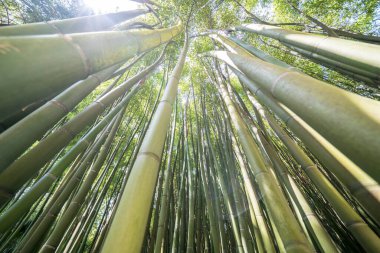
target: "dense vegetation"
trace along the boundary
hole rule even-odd
[[[380,6],[378,1],[341,0],[323,1],[261,0],[143,1],[140,9],[96,16],[82,1],[2,0],[0,36],[0,252],[313,252],[377,252],[380,248],[380,179],[378,155],[380,148]]]

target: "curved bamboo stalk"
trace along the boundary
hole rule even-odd
[[[257,131],[258,136],[269,158],[270,158],[278,176],[287,190],[288,195],[296,212],[298,218],[301,224],[303,224],[305,232],[309,235],[311,243],[315,242],[316,245],[321,252],[338,252],[329,235],[323,227],[320,221],[295,182],[288,172],[286,166],[277,153],[273,143],[267,141],[262,132]],[[257,101],[250,97],[250,99],[255,109],[255,115],[263,132],[266,132],[265,126],[261,124],[262,118],[266,119],[267,115],[262,107]]]
[[[380,103],[376,101],[342,90],[297,72],[287,70],[269,63],[267,63],[253,57],[246,57],[231,53],[225,52],[211,52],[210,55],[221,59],[234,68],[239,69],[251,79],[256,81],[259,87],[270,93],[283,104],[293,111],[346,155],[354,162],[358,164],[363,170],[380,183],[380,174],[377,168],[380,164],[377,150],[380,150]]]
[[[112,110],[93,128],[81,139],[76,143],[72,149],[71,149],[43,176],[13,205],[2,214],[0,216],[0,231],[4,231],[14,224],[42,194],[44,194],[51,186],[62,174],[66,168],[78,155],[86,149],[97,135],[106,125],[110,123],[117,113],[125,107],[133,96],[139,89],[142,85],[138,85],[133,88],[123,100]]]
[[[135,55],[156,47],[161,44],[169,41],[180,32],[181,24],[167,29],[161,29],[149,31],[143,30],[124,32],[102,32],[82,33],[66,35],[15,36],[11,37],[0,37],[0,52],[2,56],[2,62],[6,62],[0,69],[1,82],[0,87],[3,91],[0,95],[0,123],[14,113],[43,98],[61,91],[78,81],[105,68],[130,58]],[[20,68],[24,71],[20,76]]]
[[[109,148],[114,140],[114,136],[115,136],[124,115],[124,111],[126,107],[124,105],[124,108],[115,119],[105,141],[103,145],[99,150],[98,155],[85,179],[83,181],[80,187],[64,212],[55,226],[53,230],[39,252],[55,252],[62,238],[62,234],[64,234],[66,230],[72,221],[75,216],[79,211],[88,193],[91,188],[93,183],[108,155]]]
[[[374,87],[380,87],[380,81],[376,72],[373,73],[363,70],[357,68],[341,62],[328,58],[316,53],[312,53],[308,51],[291,45],[286,43],[282,43],[301,55],[315,62],[347,75],[352,77],[358,80],[363,81],[370,85]]]
[[[240,72],[233,69],[233,72],[238,76],[240,80],[252,93],[256,95],[260,102],[272,110],[306,145],[311,151],[323,164],[330,171],[346,186],[349,191],[362,206],[367,211],[377,224],[380,224],[380,216],[378,211],[380,208],[380,188],[379,184],[365,173],[344,155],[301,119],[287,108],[276,101],[274,97],[273,97],[264,90],[260,89],[257,85]]]
[[[329,181],[325,178],[321,172],[308,156],[304,152],[287,134],[286,132],[282,130],[271,115],[267,114],[266,118],[271,126],[278,136],[288,148],[290,152],[301,166],[302,168],[312,181],[318,188],[334,208],[346,227],[358,241],[367,252],[377,252],[380,247],[380,239],[369,227],[366,223],[355,211],[350,205],[339,193]]]
[[[3,194],[0,194],[0,199],[7,199],[28,179],[36,173],[40,167],[48,161],[61,149],[66,145],[86,126],[95,120],[97,116],[105,110],[107,106],[108,106],[121,96],[136,83],[154,70],[159,64],[164,56],[165,48],[160,56],[154,63],[143,70],[114,89],[98,99],[87,107],[72,119],[66,123],[56,131],[40,142],[28,152],[14,162],[5,170],[0,175],[0,188]]]
[[[154,189],[157,177],[161,154],[163,147],[170,118],[172,107],[177,93],[177,89],[180,77],[184,65],[189,43],[187,36],[179,59],[173,71],[160,104],[158,106],[145,136],[132,170],[116,212],[104,245],[101,252],[139,252],[141,248],[145,231]],[[124,246],[121,250],[119,246],[121,242]],[[141,196],[136,198],[136,192]]]
[[[78,82],[74,84],[60,94],[8,129],[0,135],[0,151],[1,157],[0,164],[0,168],[4,168],[10,164],[30,146],[37,140],[41,138],[46,131],[50,129],[57,121],[67,114],[83,99],[101,83],[109,77],[120,65],[118,64],[90,76],[86,79]]]
[[[220,92],[224,100],[241,143],[255,176],[259,188],[262,193],[265,203],[278,230],[286,251],[291,252],[312,252],[310,245],[298,224],[292,212],[289,207],[285,198],[271,173],[264,163],[264,161],[247,127],[240,116],[229,97],[228,92],[223,85],[219,85]]]
[[[226,40],[232,41],[246,50],[251,54],[267,62],[278,65],[278,66],[283,67],[289,69],[297,70],[298,69],[294,67],[282,61],[281,61],[274,57],[256,48],[251,45],[245,43],[233,37],[229,37],[223,36]]]
[[[71,170],[65,180],[57,190],[55,191],[46,207],[18,246],[17,250],[24,253],[28,253],[38,245],[46,234],[49,229],[64,205],[67,201],[71,201],[73,195],[69,196],[76,187],[77,187],[78,183],[86,172],[90,169],[89,165],[104,142],[112,126],[110,123],[90,148],[83,157],[83,159],[74,170]]]
[[[173,167],[171,163],[173,155],[174,140],[175,134],[176,116],[172,123],[172,127],[170,143],[168,151],[169,152],[169,156],[167,160],[167,165],[164,174],[163,192],[160,201],[160,207],[158,225],[157,234],[155,240],[154,253],[160,253],[162,248],[164,233],[167,223],[169,195],[173,176]]]
[[[69,33],[73,33],[88,32],[105,30],[110,28],[118,23],[138,16],[149,12],[148,9],[137,9],[114,13],[97,15],[60,20],[20,25],[14,26],[10,26],[0,29],[0,36],[17,36],[51,34],[55,34],[60,33],[64,34]]]
[[[322,36],[293,31],[273,26],[257,24],[246,24],[241,26],[236,27],[235,29],[253,32],[262,35],[273,38],[296,47],[309,51],[309,52],[319,54],[323,56],[356,68],[363,71],[374,74],[378,80],[379,79],[380,67],[380,46],[377,45],[331,37],[326,36]]]

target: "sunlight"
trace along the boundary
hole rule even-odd
[[[134,2],[126,0],[84,0],[84,3],[93,10],[96,14],[107,13],[112,12],[129,10],[138,8],[141,4]]]

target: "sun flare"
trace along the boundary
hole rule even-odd
[[[89,7],[96,13],[104,13],[129,10],[134,9],[135,9],[141,5],[135,2],[126,0],[84,0],[84,3]]]

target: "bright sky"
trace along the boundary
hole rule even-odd
[[[138,3],[126,0],[84,0],[85,4],[89,7],[93,9],[96,14],[103,13],[107,13],[111,12],[128,10],[135,9],[140,6]]]

